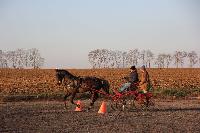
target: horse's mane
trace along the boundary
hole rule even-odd
[[[65,76],[70,79],[74,78],[78,78],[66,70],[62,69],[56,69],[56,73],[59,75],[61,75]]]

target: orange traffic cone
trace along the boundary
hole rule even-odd
[[[82,111],[82,105],[80,100],[79,99],[77,103],[79,106],[79,108],[77,105],[75,111]]]
[[[98,113],[105,114],[106,112],[106,103],[103,101],[98,112]]]

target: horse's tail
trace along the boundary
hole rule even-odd
[[[105,92],[109,94],[109,91],[110,85],[108,81],[104,79],[102,79],[101,83],[102,81],[102,87]]]

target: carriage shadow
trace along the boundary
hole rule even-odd
[[[165,108],[161,109],[159,108],[153,109],[149,109],[149,111],[154,112],[178,112],[182,111],[180,112],[194,111],[199,111],[200,113],[200,107],[190,107],[188,108]]]

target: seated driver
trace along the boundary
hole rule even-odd
[[[125,83],[124,83],[119,90],[119,92],[122,92],[128,90],[129,87],[133,84],[138,82],[139,81],[138,77],[137,68],[136,70],[135,66],[131,66],[130,71],[130,73],[128,77],[123,77],[127,80],[129,81]],[[136,85],[135,88],[136,90]]]

